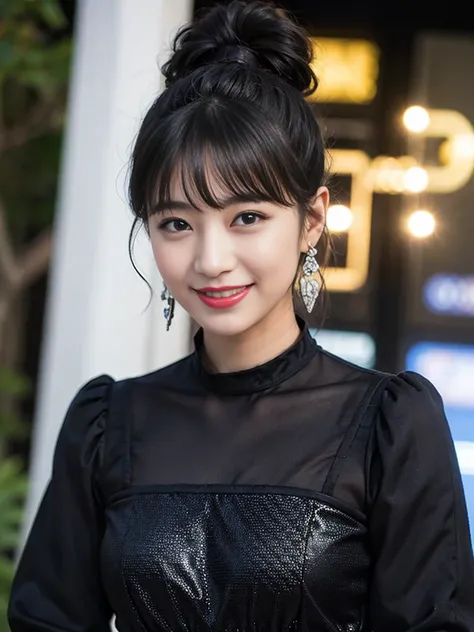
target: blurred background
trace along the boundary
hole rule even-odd
[[[212,2],[181,0],[0,0],[0,632],[6,631],[5,608],[16,555],[49,477],[54,443],[68,404],[79,387],[92,376],[106,372],[118,378],[144,373],[190,352],[192,325],[179,309],[171,331],[165,333],[159,298],[161,287],[145,237],[138,235],[134,248],[138,266],[157,292],[148,309],[148,292],[128,261],[128,234],[132,223],[126,200],[127,159],[141,117],[162,86],[158,66],[167,59],[170,41],[177,27]],[[335,242],[335,253],[325,277],[330,295],[330,314],[322,330],[312,330],[322,346],[357,364],[386,371],[416,370],[432,381],[443,396],[460,463],[471,521],[474,526],[474,10],[471,3],[427,4],[401,0],[397,3],[288,1],[279,4],[291,10],[313,36],[320,87],[312,103],[330,148],[332,205],[327,221]]]

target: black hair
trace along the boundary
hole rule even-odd
[[[166,88],[156,99],[143,120],[133,149],[129,185],[129,200],[135,219],[130,242],[132,246],[134,230],[142,224],[147,228],[149,218],[157,209],[165,207],[170,198],[170,186],[173,176],[178,176],[188,201],[196,207],[201,203],[218,210],[223,203],[209,185],[210,171],[224,192],[239,199],[268,201],[299,208],[303,224],[318,188],[325,182],[325,154],[322,136],[316,119],[306,98],[317,89],[317,79],[311,67],[312,45],[307,33],[283,10],[265,2],[233,0],[225,5],[217,5],[177,32],[170,59],[162,68]],[[324,236],[318,247],[320,261],[324,263],[327,256],[328,243]]]

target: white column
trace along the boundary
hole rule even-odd
[[[28,530],[50,475],[53,449],[68,404],[80,386],[92,377],[105,372],[118,379],[148,372],[182,357],[189,351],[189,324],[187,316],[178,310],[170,332],[166,331],[159,308],[161,286],[146,236],[137,240],[136,262],[155,289],[156,297],[147,311],[148,289],[134,271],[129,260],[127,244],[132,218],[126,199],[126,182],[129,153],[142,116],[163,85],[158,68],[168,56],[172,37],[179,26],[191,18],[191,0],[80,0],[78,10],[65,145],[55,226],[55,249],[52,267],[32,449],[30,490],[23,533]]]

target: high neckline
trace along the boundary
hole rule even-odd
[[[305,322],[297,316],[300,333],[296,341],[288,348],[272,359],[260,365],[247,369],[233,372],[219,373],[213,373],[207,370],[202,361],[202,355],[204,344],[204,338],[202,328],[194,336],[195,351],[193,355],[194,363],[200,379],[206,389],[223,394],[247,394],[264,390],[273,387],[289,378],[301,370],[314,356],[317,352],[318,347]]]

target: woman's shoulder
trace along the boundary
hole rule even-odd
[[[444,406],[442,398],[439,392],[432,382],[420,374],[410,371],[404,371],[396,375],[393,375],[387,382],[382,405],[385,415],[401,423],[405,420],[416,417],[418,425],[425,424],[432,426],[436,420],[444,422]]]
[[[357,365],[329,352],[322,350],[323,359],[322,370],[324,381],[332,386],[339,385],[341,389],[349,390],[377,410],[380,423],[398,428],[405,428],[412,427],[413,431],[419,432],[430,431],[434,426],[445,435],[448,430],[444,410],[443,400],[437,388],[426,378],[420,374],[410,371],[404,371],[397,373],[383,372]]]
[[[190,354],[160,368],[147,373],[117,381],[118,388],[130,389],[137,388],[145,388],[150,385],[155,388],[160,385],[165,387],[172,386],[177,387],[183,383],[183,379],[188,378],[193,371],[193,362],[194,354]]]
[[[142,413],[148,417],[150,409],[159,410],[162,399],[173,390],[191,389],[189,366],[191,356],[187,356],[179,361],[149,373],[116,380],[108,374],[99,375],[90,379],[78,388],[68,407],[59,432],[55,454],[59,459],[77,458],[78,453],[84,455],[100,448],[102,454],[106,434],[110,435],[109,447],[113,437],[120,437],[130,433]]]
[[[425,377],[417,373],[409,371],[405,371],[392,377],[388,382],[384,391],[375,428],[378,446],[383,446],[385,452],[394,451],[421,459],[428,452],[439,455],[445,458],[448,454],[454,458],[454,445],[448,421],[445,413],[443,399],[436,387]]]
[[[140,401],[143,408],[143,402],[150,402],[155,408],[161,398],[172,392],[183,393],[189,393],[197,388],[196,373],[193,364],[193,353],[158,369],[147,373],[115,381],[113,388],[110,394],[110,406],[115,410],[126,410],[130,406],[135,407],[136,402]]]
[[[54,453],[53,469],[61,469],[65,467],[70,470],[76,468],[82,469],[83,466],[100,461],[102,451],[104,434],[106,426],[110,396],[110,392],[114,384],[114,380],[111,376],[103,374],[89,380],[78,390],[69,405],[59,432]]]
[[[90,421],[104,415],[110,415],[112,409],[121,408],[129,401],[135,400],[137,395],[141,396],[147,392],[156,394],[163,390],[178,389],[184,385],[189,386],[190,366],[192,356],[188,356],[154,371],[134,376],[119,379],[115,379],[106,373],[90,379],[84,385],[80,387],[70,404],[66,417],[70,426],[81,419]]]
[[[115,383],[114,378],[107,374],[102,374],[95,377],[91,378],[78,389],[71,402],[69,408],[68,413],[84,410],[90,411],[94,409],[101,408],[105,406],[110,395],[110,391]]]
[[[373,386],[379,384],[383,386],[385,399],[397,405],[408,403],[422,406],[427,404],[439,406],[442,401],[437,389],[428,379],[417,373],[410,371],[403,371],[398,373],[386,372],[357,364],[320,347],[320,355],[323,359],[323,373],[331,383],[349,384],[347,383],[357,384],[363,387],[369,384]]]

